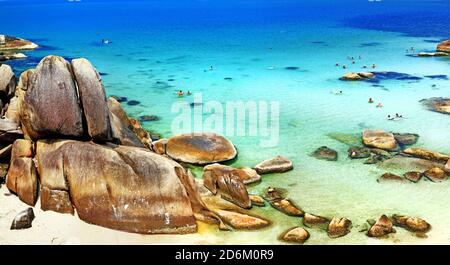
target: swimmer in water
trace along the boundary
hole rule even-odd
[[[189,91],[187,91],[187,95],[191,95],[192,93]]]
[[[373,99],[371,98],[369,98],[368,103],[374,103]]]
[[[389,114],[387,117],[388,120],[394,120],[394,118],[392,118]]]
[[[342,65],[344,66],[341,68],[346,69],[347,68],[346,65]]]
[[[375,69],[376,67],[376,65],[374,64],[372,64],[372,68]]]
[[[401,114],[400,116],[397,112],[395,115],[396,118],[403,118]]]
[[[177,93],[179,97],[182,97],[184,94],[182,90],[179,90]]]
[[[365,65],[361,68],[366,69],[368,67]]]
[[[336,67],[339,66],[339,63],[336,63],[335,65]]]
[[[376,107],[378,108],[382,108],[383,106],[383,104],[382,103],[378,103]]]
[[[213,66],[210,66],[209,69],[209,71],[213,71]]]

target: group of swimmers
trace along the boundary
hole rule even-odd
[[[401,118],[403,118],[403,116],[398,114],[397,112],[394,117],[391,117],[391,115],[389,115],[388,114],[387,119],[392,121],[397,120]]]
[[[411,51],[413,53],[415,53],[415,51],[414,47],[410,47],[410,48],[406,50],[406,53],[409,53]]]
[[[177,93],[179,97],[182,97],[184,94],[185,93],[181,90],[180,89]],[[193,94],[189,91],[188,90],[186,94],[188,95],[190,95]]]
[[[383,106],[384,105],[380,102],[375,106],[378,108],[382,108]],[[368,103],[371,103],[369,104],[374,103],[374,100],[371,98],[369,98]]]
[[[351,56],[348,56],[347,59],[352,61],[352,64],[356,64],[356,62],[355,57]],[[373,69],[375,69],[377,67],[376,64],[372,64],[371,67]],[[340,63],[338,62],[334,65],[337,67],[341,66],[340,65]],[[342,66],[343,69],[347,69],[347,67],[345,64],[343,65]],[[369,68],[365,65],[361,67],[365,69],[367,68]],[[361,55],[359,55],[358,58],[360,60],[362,59]]]

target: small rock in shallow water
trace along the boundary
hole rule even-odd
[[[410,181],[415,183],[419,181],[421,179],[422,175],[422,173],[421,172],[409,171],[411,172],[406,172],[404,175],[405,178]]]
[[[136,100],[131,100],[127,102],[127,106],[128,105],[132,106],[140,104],[140,102]]]
[[[290,216],[300,216],[300,217],[304,215],[304,211],[302,210],[298,207],[292,202],[288,199],[278,199],[270,201],[270,205],[274,208]]]
[[[390,173],[385,173],[377,179],[377,183],[378,182],[393,181],[404,182],[404,178],[403,178],[400,176]]]
[[[431,228],[431,225],[424,220],[420,218],[400,215],[393,215],[392,218],[394,225],[402,227],[412,232],[424,233],[428,232]]]
[[[375,164],[383,161],[387,159],[387,157],[383,155],[382,155],[377,154],[373,155],[366,160],[365,159],[364,164]]]
[[[293,169],[293,165],[291,161],[285,157],[283,156],[277,156],[277,157],[267,160],[264,161],[255,166],[254,168],[259,174],[276,173],[282,173]]]
[[[139,119],[141,122],[150,121],[156,121],[160,120],[160,117],[155,115],[143,115],[139,117]]]
[[[338,155],[336,151],[326,146],[322,146],[314,151],[312,155],[313,156],[318,159],[330,161],[337,161]]]
[[[441,182],[447,180],[447,176],[445,172],[445,171],[438,167],[434,167],[424,172],[423,175],[433,182]]]
[[[225,77],[224,80],[229,81],[233,80],[232,79],[231,77]]]
[[[249,197],[251,201],[252,205],[258,206],[261,207],[265,206],[265,204],[264,200],[261,196],[257,195],[250,194]]]
[[[32,227],[32,221],[33,221],[35,217],[34,212],[32,208],[29,208],[25,210],[16,215],[16,216],[13,221],[10,230],[24,229]]]
[[[320,216],[307,213],[305,213],[303,219],[303,224],[306,226],[311,228],[316,227],[326,230],[328,226],[330,221],[328,218]]]
[[[283,241],[288,242],[298,243],[302,244],[308,239],[310,235],[309,235],[308,231],[301,227],[295,227],[290,229],[281,235],[280,239]]]
[[[116,96],[112,95],[114,96],[110,96],[113,98],[119,102],[119,103],[126,102],[128,100],[127,97]]]
[[[370,149],[363,147],[352,147],[348,149],[348,153],[349,157],[353,159],[366,158],[370,157],[371,151],[370,153]]]
[[[253,216],[241,213],[224,210],[215,210],[214,212],[218,215],[223,222],[235,229],[247,229],[249,230],[262,228],[270,225],[269,221],[257,216]]]
[[[334,217],[329,224],[327,233],[330,238],[336,238],[344,236],[350,232],[350,227],[352,223],[349,219],[345,218],[338,218]]]
[[[286,190],[280,188],[268,187],[265,192],[264,197],[266,200],[270,201],[280,199],[282,199],[286,197]]]
[[[382,237],[394,232],[393,225],[392,221],[385,215],[382,215],[375,224],[371,227],[367,233],[368,237]]]
[[[284,68],[287,70],[297,70],[300,68],[298,67],[293,66],[289,66]]]

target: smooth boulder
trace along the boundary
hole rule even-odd
[[[34,148],[33,143],[29,140],[17,139],[12,146],[11,161],[6,182],[8,189],[17,194],[20,200],[31,206],[35,205],[37,198],[38,181],[36,168],[33,160],[34,152]]]
[[[293,163],[287,158],[283,156],[277,156],[271,159],[267,160],[266,160],[256,165],[254,168],[258,174],[278,173],[282,173],[293,169]]]
[[[423,173],[424,176],[430,180],[434,182],[441,182],[447,180],[447,175],[445,171],[438,167],[433,167],[424,172]]]
[[[436,152],[421,148],[408,148],[404,150],[403,149],[403,153],[416,157],[433,161],[443,162],[447,162],[450,158],[450,156]]]
[[[58,136],[79,138],[83,135],[82,112],[78,100],[76,84],[73,79],[72,70],[70,65],[64,58],[57,56],[48,56],[42,59],[27,81],[27,84],[23,84],[22,91],[19,95],[20,105],[20,116],[24,131],[27,136],[34,140]]]
[[[316,215],[311,214],[309,213],[305,213],[303,217],[303,224],[308,227],[315,227],[326,230],[330,222],[330,221],[328,218]]]
[[[419,137],[419,135],[418,134],[408,133],[393,133],[395,139],[399,144],[406,145],[411,145],[416,143]]]
[[[404,175],[405,179],[409,180],[410,181],[415,183],[419,181],[422,177],[422,173],[421,172],[411,171],[410,172],[406,172]]]
[[[283,241],[291,243],[298,243],[303,244],[309,237],[310,236],[308,231],[301,227],[295,227],[288,230],[281,235],[280,238]]]
[[[370,147],[373,147],[386,150],[393,150],[397,148],[397,143],[392,133],[385,132],[381,130],[364,130],[362,134],[362,136],[363,144]]]
[[[401,215],[393,215],[392,218],[394,225],[402,227],[408,230],[409,231],[419,233],[426,233],[431,230],[431,225],[424,220],[418,217],[413,217]]]
[[[71,201],[76,210],[79,217],[86,222],[114,229],[144,234],[161,233],[191,233],[196,231],[196,224],[191,204],[185,189],[175,171],[176,167],[182,168],[179,164],[162,156],[141,148],[114,145],[104,146],[88,142],[82,142],[70,140],[42,140],[37,143],[37,156],[38,166],[41,183],[51,184],[55,186],[62,186],[63,190],[68,187]]]
[[[420,100],[420,101],[428,110],[445,114],[450,114],[450,98],[438,97],[431,97],[433,98],[424,99]]]
[[[83,58],[79,58],[71,61],[74,76],[78,89],[80,99],[87,126],[87,132],[92,139],[99,141],[106,141],[111,140],[111,131],[108,108],[105,91],[99,74],[89,61]]]
[[[17,230],[31,228],[32,226],[32,221],[33,221],[35,217],[34,212],[32,208],[29,208],[17,214],[13,220],[13,221],[10,228],[12,230]]]
[[[8,96],[10,96],[14,95],[15,91],[16,83],[17,82],[16,78],[12,69],[9,65],[4,64],[0,64],[0,98],[4,99]]]
[[[175,160],[188,163],[202,165],[217,163],[234,159],[237,155],[237,151],[233,144],[223,136],[213,133],[192,133],[188,134],[183,134],[174,136],[168,139],[166,147],[166,154]]]

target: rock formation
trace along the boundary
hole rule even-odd
[[[436,50],[439,52],[441,52],[450,53],[450,40],[447,40],[440,42],[437,46]]]
[[[254,168],[258,174],[278,173],[282,173],[293,169],[293,164],[290,160],[283,156],[275,156],[277,157],[267,160],[266,160],[256,165]]]
[[[393,150],[397,148],[397,143],[392,133],[385,132],[380,130],[364,130],[362,134],[362,136],[363,144],[367,146],[372,147],[378,148],[386,150]]]

